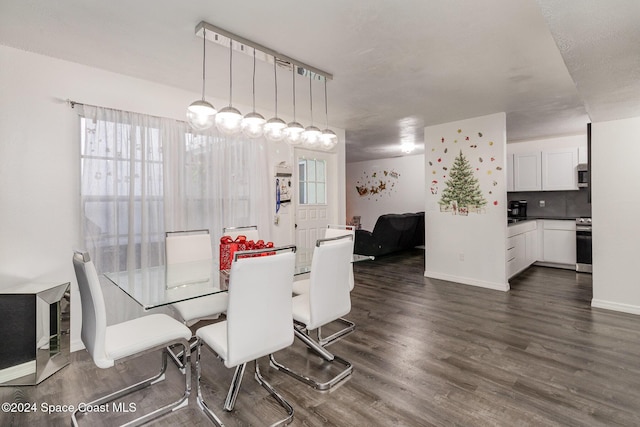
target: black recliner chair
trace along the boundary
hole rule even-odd
[[[354,253],[364,255],[379,256],[415,247],[424,244],[424,212],[417,213],[393,214],[381,215],[378,219],[372,232],[364,230],[356,230],[354,249]]]

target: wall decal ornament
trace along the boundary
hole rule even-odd
[[[485,133],[481,131],[472,131],[460,129],[449,135],[442,135],[438,138],[440,143],[433,147],[427,159],[428,167],[433,178],[429,186],[429,190],[432,195],[439,195],[440,211],[466,216],[470,213],[486,213],[486,209],[498,206],[498,202],[495,198],[493,188],[504,180],[501,154],[493,140],[484,139]]]
[[[394,170],[378,170],[373,172],[364,172],[361,179],[356,182],[356,190],[360,197],[366,197],[370,200],[376,201],[381,197],[385,195],[390,195],[395,189],[396,183],[401,174]]]
[[[450,212],[461,215],[468,215],[469,212],[482,213],[482,208],[488,203],[483,195],[478,181],[469,162],[460,150],[459,154],[455,159],[450,171],[449,178],[445,183],[446,186],[442,193],[439,203],[441,207],[441,211]]]

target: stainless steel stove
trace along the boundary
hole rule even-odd
[[[576,218],[576,271],[579,272],[592,273],[592,218]]]

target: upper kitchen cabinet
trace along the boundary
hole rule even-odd
[[[548,191],[571,190],[578,190],[577,181],[578,147],[552,150],[546,150],[542,152],[542,191]]]
[[[514,157],[512,154],[508,154],[507,157],[506,169],[507,179],[507,192],[511,192],[515,191],[514,174],[513,175],[514,165]]]
[[[586,149],[586,136],[574,136],[507,144],[507,161],[508,191],[524,192],[529,191],[551,191],[578,190],[577,175],[577,164],[585,157]],[[509,184],[512,179],[513,187]]]
[[[533,152],[531,153],[518,153],[513,155],[514,191],[542,191],[542,185],[541,152]]]

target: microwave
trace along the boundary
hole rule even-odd
[[[590,178],[588,164],[584,163],[582,163],[577,165],[577,180],[578,186],[579,188],[588,187]]]

